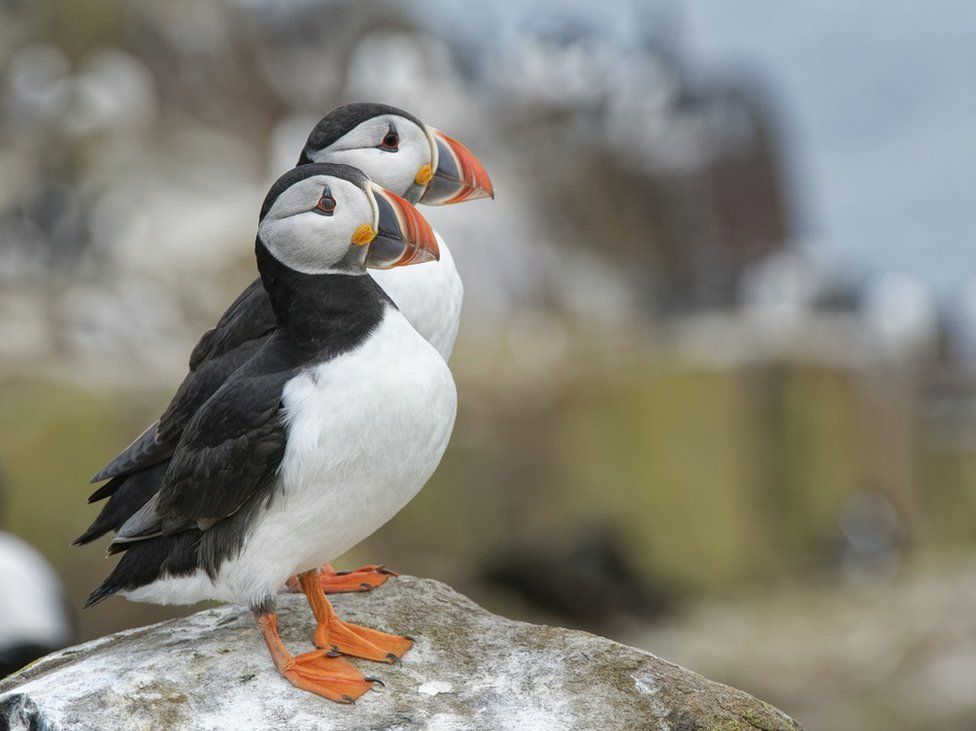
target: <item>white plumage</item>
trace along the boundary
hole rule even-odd
[[[410,324],[448,361],[451,355],[458,331],[463,298],[463,285],[452,255],[441,236],[436,234],[437,241],[440,251],[440,259],[420,266],[406,267],[388,270],[371,270],[370,274],[397,305]]]

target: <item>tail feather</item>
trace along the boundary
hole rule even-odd
[[[88,499],[88,503],[91,504],[112,496],[116,493],[120,486],[125,481],[125,476],[113,478],[93,492]]]
[[[199,544],[202,532],[194,529],[170,536],[161,536],[125,545],[126,551],[106,580],[92,592],[85,604],[86,609],[121,591],[134,589],[148,585],[161,578],[190,575],[199,568]]]
[[[112,487],[109,499],[88,529],[74,541],[74,545],[84,545],[101,537],[110,531],[117,531],[130,518],[136,513],[159,491],[169,462],[164,462],[124,477],[113,479],[93,494],[92,499],[102,499],[95,497],[103,490]]]
[[[107,581],[90,594],[83,606],[86,609],[95,605],[117,592],[119,588],[109,586],[108,581]]]
[[[72,543],[73,546],[81,546],[86,545],[96,540],[106,534],[109,530],[113,530],[112,525],[96,519],[83,534],[76,538]]]
[[[172,453],[172,445],[159,442],[157,433],[160,421],[156,421],[150,426],[107,465],[97,472],[91,479],[92,483],[133,473],[135,471],[150,467],[169,457]]]

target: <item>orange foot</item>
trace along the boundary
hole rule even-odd
[[[392,663],[399,661],[402,657],[413,645],[413,639],[390,634],[340,620],[325,595],[315,571],[311,571],[299,575],[299,582],[308,600],[318,624],[314,637],[314,641],[317,647],[363,659]]]
[[[391,577],[399,576],[396,572],[386,569],[381,565],[367,565],[354,570],[337,572],[330,564],[325,564],[319,571],[319,581],[324,593],[338,593],[364,591],[369,591],[383,584]]]
[[[367,565],[354,570],[337,572],[330,564],[325,564],[318,571],[320,585],[326,594],[369,591],[385,583],[389,578],[399,576],[396,572],[386,569],[381,565]],[[287,581],[287,587],[292,591],[297,593],[302,591],[298,577],[294,576]]]
[[[374,680],[365,678],[352,664],[342,658],[330,656],[321,650],[314,651],[295,656],[291,655],[285,647],[277,631],[275,613],[257,615],[256,621],[265,640],[275,665],[281,675],[298,688],[340,703],[351,703],[370,689]]]

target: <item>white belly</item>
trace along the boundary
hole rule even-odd
[[[284,389],[283,401],[288,423],[288,440],[278,477],[279,485],[267,510],[258,514],[239,557],[222,565],[216,584],[222,597],[240,601],[276,590],[291,574],[313,568],[340,556],[387,522],[415,496],[437,467],[450,438],[456,410],[456,388],[445,362],[396,310],[390,308],[376,331],[360,348],[321,365],[291,380]]]
[[[440,248],[440,261],[388,270],[371,270],[370,274],[390,297],[413,327],[439,352],[445,361],[449,360],[457,335],[463,298],[463,286],[450,251],[440,236],[435,234]]]

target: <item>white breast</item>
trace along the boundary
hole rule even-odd
[[[456,394],[453,379],[442,357],[391,307],[370,338],[353,351],[311,369],[287,383],[282,398],[287,417],[288,441],[279,473],[279,487],[267,510],[258,516],[239,558],[222,566],[217,583],[222,594],[240,601],[278,587],[287,576],[331,561],[374,532],[409,502],[433,473],[449,441],[456,409]]]
[[[439,234],[435,233],[440,251],[439,261],[386,270],[373,270],[369,272],[396,304],[405,317],[413,326],[441,355],[445,361],[449,359],[457,336],[463,297],[463,286],[450,251]]]

